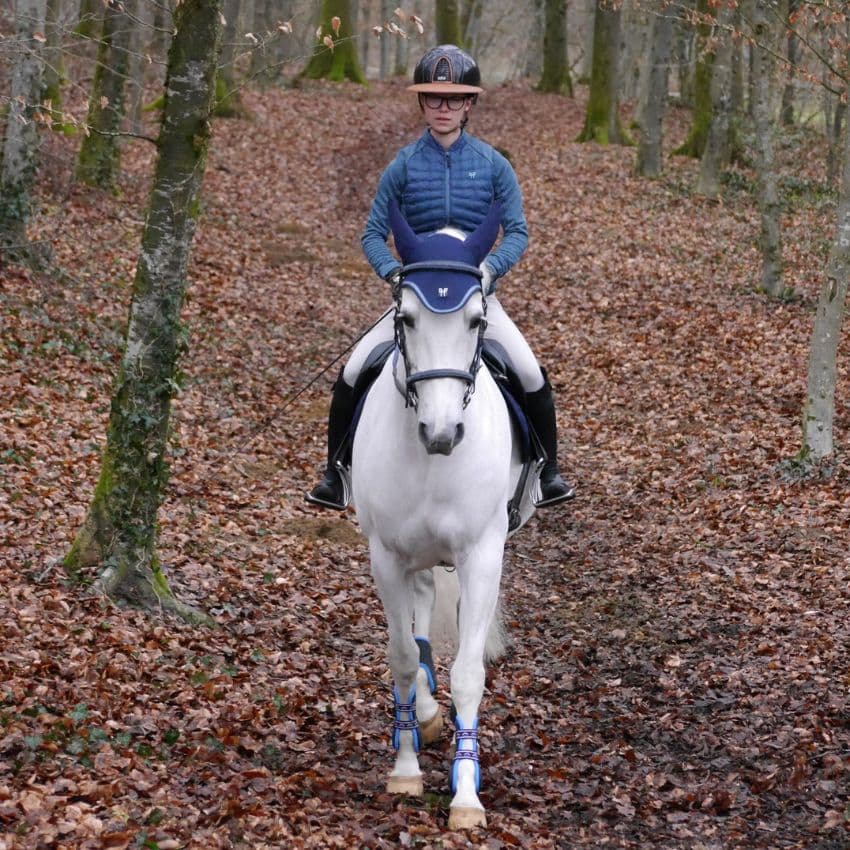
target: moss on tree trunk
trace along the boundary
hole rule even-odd
[[[125,348],[114,390],[100,476],[86,520],[64,563],[71,572],[83,576],[88,568],[98,568],[98,583],[111,597],[146,607],[162,607],[189,616],[199,616],[174,599],[156,555],[156,519],[168,475],[166,456],[170,410],[182,337],[180,314],[186,283],[186,271],[198,208],[198,199],[208,148],[215,75],[221,33],[220,0],[185,0],[176,10],[176,32],[169,54],[165,104],[159,141],[159,152],[134,285]]]
[[[591,80],[584,127],[577,140],[581,142],[595,141],[601,144],[631,144],[630,139],[623,129],[619,114],[617,67],[621,13],[621,9],[610,5],[603,0],[597,0],[594,26]]]
[[[704,151],[710,128],[712,116],[711,82],[713,73],[714,53],[706,50],[706,46],[711,34],[711,26],[706,23],[700,23],[697,29],[696,42],[697,61],[695,69],[694,82],[692,124],[688,136],[682,144],[671,153],[700,159]],[[707,15],[710,9],[708,0],[697,0],[697,10],[700,15]]]
[[[463,33],[461,29],[461,19],[458,0],[436,0],[435,7],[435,20],[436,38],[438,44],[453,44],[463,47]]]
[[[567,0],[545,0],[545,19],[543,41],[543,66],[542,75],[537,87],[538,91],[558,93],[573,97],[573,87],[568,65],[567,48]]]
[[[129,51],[136,0],[125,0],[121,5],[108,5],[105,10],[96,66],[88,110],[87,123],[89,130],[81,145],[76,171],[76,178],[85,184],[111,191],[116,190],[120,158],[120,149],[118,136],[125,113],[125,83],[129,68]]]
[[[322,37],[317,40],[314,53],[301,75],[310,79],[326,79],[334,81],[347,80],[362,84],[366,81],[360,66],[355,41],[352,37],[352,23],[349,0],[323,0],[321,18]],[[331,22],[335,17],[340,19],[340,26],[338,34],[333,33]],[[324,37],[329,35],[334,38],[334,46],[331,50],[323,42]]]

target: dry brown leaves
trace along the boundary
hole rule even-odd
[[[161,557],[179,594],[213,613],[221,628],[209,632],[115,607],[66,580],[54,561],[66,551],[91,496],[125,318],[150,170],[149,151],[128,148],[121,202],[70,187],[71,142],[51,140],[52,167],[33,235],[49,239],[71,277],[59,284],[11,269],[3,272],[0,553],[4,598],[0,628],[0,846],[11,848],[519,847],[796,848],[836,850],[847,843],[848,731],[848,464],[842,453],[831,477],[803,485],[779,477],[775,463],[796,452],[812,306],[806,300],[776,305],[755,292],[757,217],[741,171],[719,204],[692,195],[695,163],[673,159],[657,183],[631,177],[632,150],[576,144],[583,104],[508,86],[481,99],[472,129],[509,151],[524,188],[533,246],[502,289],[504,300],[549,369],[558,393],[563,460],[582,495],[569,509],[542,513],[510,544],[504,585],[513,641],[511,654],[491,672],[482,717],[487,831],[464,836],[446,833],[446,748],[423,754],[427,798],[396,801],[382,791],[388,765],[388,687],[382,617],[369,580],[366,552],[351,516],[317,516],[301,503],[322,456],[327,393],[335,369],[281,415],[288,398],[381,313],[387,295],[359,255],[359,232],[378,174],[396,148],[419,132],[416,110],[401,85],[250,94],[252,121],[217,123],[185,315],[190,338],[183,392],[174,407],[173,478],[162,513]],[[788,280],[813,299],[835,214],[818,173],[796,173],[787,203]],[[817,139],[801,134],[784,150],[789,166],[823,161]],[[850,443],[846,354],[842,360],[836,435]],[[686,114],[670,117],[670,143],[683,134]]]

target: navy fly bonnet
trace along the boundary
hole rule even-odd
[[[501,216],[501,206],[494,202],[479,226],[462,241],[448,234],[438,232],[424,236],[415,234],[401,213],[397,203],[393,199],[389,206],[389,219],[397,250],[403,264],[401,286],[412,289],[429,310],[436,313],[448,313],[458,311],[474,293],[481,291],[481,273],[479,266],[492,247],[498,234]]]

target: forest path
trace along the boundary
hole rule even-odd
[[[192,265],[183,392],[175,402],[172,477],[161,513],[161,558],[178,593],[210,610],[222,627],[211,633],[110,607],[45,567],[67,548],[91,495],[137,245],[151,152],[129,148],[121,201],[61,187],[61,172],[52,176],[36,226],[75,275],[60,287],[14,272],[2,278],[6,407],[0,422],[4,546],[0,568],[9,603],[0,619],[1,737],[0,824],[28,848],[61,834],[75,846],[128,846],[142,836],[192,847],[458,847],[797,848],[835,850],[846,845],[845,797],[848,774],[848,464],[840,455],[832,478],[802,486],[777,475],[776,463],[796,450],[811,311],[806,301],[775,305],[755,291],[757,221],[742,169],[717,203],[691,193],[696,163],[671,158],[664,179],[648,182],[630,175],[634,150],[575,144],[584,102],[537,94],[518,84],[488,92],[474,112],[471,130],[510,153],[523,187],[533,242],[503,287],[502,298],[548,368],[557,392],[564,468],[579,481],[579,499],[563,509],[543,511],[507,547],[504,590],[513,643],[508,657],[490,672],[482,714],[485,799],[492,827],[471,837],[446,835],[446,748],[425,753],[426,801],[397,800],[382,792],[390,713],[382,620],[353,516],[318,513],[302,501],[322,461],[328,392],[336,367],[286,410],[287,399],[384,310],[387,293],[360,255],[359,235],[379,173],[396,149],[419,132],[419,115],[402,83],[248,93],[251,121],[217,121]],[[810,299],[817,288],[831,208],[816,171],[817,139],[803,135],[785,148],[788,278]],[[672,111],[669,143],[682,135],[686,114]],[[837,428],[847,435],[847,406],[840,404]]]

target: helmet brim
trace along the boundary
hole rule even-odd
[[[454,95],[472,95],[482,93],[484,88],[468,85],[449,83],[432,82],[430,83],[421,83],[408,86],[408,90],[420,93],[429,93],[449,96]]]

